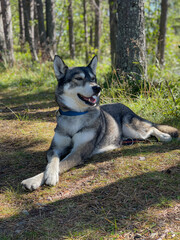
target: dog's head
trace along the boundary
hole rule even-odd
[[[59,106],[68,109],[76,111],[84,111],[90,108],[97,106],[99,102],[99,98],[101,89],[97,82],[96,75],[97,59],[96,55],[86,67],[77,67],[69,68],[60,57],[56,55],[54,61],[54,69],[56,77],[58,81],[58,85],[56,91],[56,100]]]

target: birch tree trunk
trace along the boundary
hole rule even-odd
[[[38,60],[35,44],[35,26],[34,28],[35,24],[34,22],[35,16],[35,0],[29,0],[30,2],[30,12],[29,27],[29,38],[30,36],[29,41],[32,55],[34,60],[37,61],[38,61]]]
[[[141,80],[146,74],[146,53],[145,55],[146,48],[145,39],[144,16],[144,4],[143,0],[135,0],[131,1],[123,0],[117,0],[118,5],[117,12],[118,12],[117,29],[116,55],[116,69],[121,73],[125,73],[126,77],[127,75],[131,76],[132,81],[137,80]]]
[[[13,38],[12,21],[11,8],[10,4],[10,0],[1,0],[1,4],[3,16],[3,22],[5,37],[7,51],[6,52],[6,57],[8,62],[12,65],[14,64],[14,59],[13,42]]]
[[[20,33],[19,41],[21,46],[21,50],[25,49],[24,48],[25,42],[25,27],[24,14],[23,3],[22,1],[24,0],[18,0],[19,19]]]
[[[0,60],[4,60],[6,53],[6,44],[4,31],[3,18],[1,4],[1,0],[0,3]]]
[[[164,54],[165,48],[166,32],[167,19],[168,5],[168,0],[161,0],[161,14],[160,19],[159,34],[158,43],[157,54],[157,58],[159,62],[159,63],[162,67],[164,64]]]

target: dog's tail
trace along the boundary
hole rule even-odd
[[[180,141],[180,135],[178,129],[175,128],[167,125],[163,125],[157,124],[154,126],[160,131],[164,133],[170,134],[169,135],[173,138],[178,138]]]

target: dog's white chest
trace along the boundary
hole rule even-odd
[[[84,125],[83,122],[84,122],[82,116],[72,116],[74,117],[68,116],[61,116],[60,118],[59,116],[58,122],[58,126],[59,130],[68,135],[72,136],[81,130]]]

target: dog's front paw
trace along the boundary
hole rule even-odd
[[[35,190],[41,186],[44,182],[44,173],[41,173],[33,177],[26,179],[21,182],[22,187],[25,189],[27,189],[31,191]]]
[[[45,172],[45,184],[52,186],[54,186],[58,183],[59,179],[59,173],[56,169],[55,170],[53,166],[48,166]]]
[[[36,180],[32,178],[30,178],[23,180],[21,183],[21,184],[24,189],[28,189],[28,190],[32,191],[40,187],[40,185]]]

